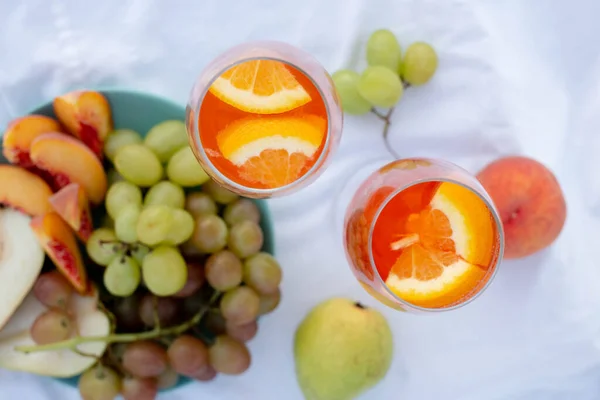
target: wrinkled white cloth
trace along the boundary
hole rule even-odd
[[[347,117],[341,146],[331,167],[316,183],[295,195],[270,201],[277,234],[277,254],[284,266],[283,301],[276,312],[261,320],[259,335],[251,342],[252,368],[240,377],[220,377],[209,384],[192,384],[161,396],[165,399],[272,399],[301,400],[294,373],[292,350],[293,331],[308,309],[324,298],[343,294],[383,310],[393,327],[396,345],[393,365],[386,378],[360,399],[461,400],[591,400],[600,398],[600,278],[596,243],[600,225],[600,96],[599,3],[595,1],[445,0],[247,0],[168,1],[164,0],[25,0],[0,2],[0,125],[60,93],[83,86],[120,86],[157,93],[184,104],[195,77],[208,62],[230,46],[246,40],[277,38],[312,52],[328,70],[364,66],[364,44],[370,32],[383,26],[394,30],[404,46],[417,39],[433,43],[440,56],[439,71],[430,85],[408,89],[392,120],[392,145],[403,155],[441,157],[475,172],[488,161],[505,154],[520,153],[540,159],[556,173],[568,201],[568,220],[562,235],[551,249],[523,261],[504,262],[493,285],[479,300],[457,311],[430,316],[413,316],[387,309],[364,293],[349,271],[342,247],[340,219],[357,178],[388,158],[380,136],[381,122],[372,116]],[[52,380],[0,370],[0,399],[77,400],[77,391]]]

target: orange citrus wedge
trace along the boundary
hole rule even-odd
[[[390,290],[403,299],[418,306],[433,308],[451,306],[471,296],[485,281],[494,252],[495,228],[494,222],[487,207],[480,198],[467,188],[453,183],[442,183],[428,206],[420,212],[411,214],[406,221],[404,230],[389,247],[394,251],[399,251],[399,255],[389,274],[386,283]]]
[[[326,120],[317,117],[311,116],[302,118],[298,117],[270,117],[241,119],[230,124],[217,135],[217,146],[224,157],[238,167],[240,175],[245,179],[268,188],[272,188],[284,186],[293,182],[302,176],[312,165],[312,159],[316,154],[325,136],[326,126]]]
[[[273,114],[286,112],[302,106],[310,101],[311,97],[288,69],[283,62],[272,60],[250,60],[232,67],[226,71],[214,81],[209,90],[213,94],[222,101],[242,111],[260,114]]]

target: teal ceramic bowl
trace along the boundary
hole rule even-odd
[[[115,129],[131,129],[145,135],[151,127],[163,121],[174,119],[185,121],[185,110],[183,106],[151,94],[122,89],[112,89],[110,90],[98,90],[107,97],[111,107]],[[274,235],[271,217],[266,202],[262,200],[255,200],[261,212],[261,226],[263,230],[265,239],[263,247],[263,251],[274,254]],[[51,103],[46,103],[28,113],[56,117]],[[78,377],[57,380],[77,388]],[[192,381],[188,378],[180,377],[178,384],[167,390],[173,390]],[[0,153],[0,163],[5,164],[9,162]]]

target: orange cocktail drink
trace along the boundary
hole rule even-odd
[[[345,247],[354,272],[364,288],[372,295],[384,303],[398,309],[414,311],[447,310],[463,305],[478,296],[492,280],[503,252],[503,233],[498,215],[488,195],[474,177],[455,165],[443,161],[423,159],[411,159],[392,162],[372,174],[360,187],[347,210],[345,225]]]
[[[289,193],[309,183],[322,172],[339,141],[342,123],[342,116],[337,95],[327,72],[308,54],[294,47],[278,42],[247,43],[230,50],[214,61],[201,75],[192,92],[187,112],[188,133],[196,157],[210,176],[227,188],[248,197],[270,197]]]

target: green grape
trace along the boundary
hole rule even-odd
[[[152,127],[148,132],[144,140],[144,144],[154,152],[162,163],[166,163],[180,148],[188,146],[188,136],[186,127],[183,121],[176,120],[166,120]]]
[[[104,272],[103,282],[109,293],[115,296],[122,297],[130,296],[135,292],[141,281],[141,276],[139,264],[132,257],[126,256],[122,256],[116,258],[109,264]]]
[[[269,313],[276,309],[279,304],[281,300],[281,293],[280,289],[276,289],[278,290],[269,294],[263,294],[259,295],[259,315],[264,315]]]
[[[280,266],[276,259],[271,255],[264,252],[260,252],[246,259],[244,263],[243,272],[243,279],[246,284],[260,294],[269,294],[277,291],[282,279],[282,271]]]
[[[401,48],[395,35],[389,30],[383,28],[372,33],[367,42],[366,47],[366,58],[369,66],[382,66],[388,68],[393,71],[397,71],[400,65],[401,59]]]
[[[185,204],[185,194],[182,187],[169,181],[161,181],[149,189],[144,199],[144,205],[146,206],[156,204],[163,204],[175,208],[183,208]]]
[[[248,348],[242,343],[234,339],[227,335],[218,335],[213,344],[209,349],[209,361],[214,370],[225,375],[238,375],[246,371],[249,367],[251,363],[251,357]]]
[[[196,219],[193,233],[189,241],[202,253],[213,253],[222,249],[227,245],[228,233],[227,225],[219,216],[212,214],[205,214],[200,216]]]
[[[180,149],[169,159],[166,170],[168,179],[184,187],[188,187],[197,186],[202,184],[209,180],[209,177],[198,162],[189,146]]]
[[[233,324],[242,325],[250,322],[256,319],[259,313],[260,299],[258,294],[252,289],[246,286],[239,286],[226,292],[221,299],[220,304],[220,310],[225,320]]]
[[[228,190],[220,185],[215,181],[211,179],[206,182],[202,187],[203,191],[211,196],[214,201],[221,204],[228,204],[234,201],[239,198],[239,195]]]
[[[217,214],[218,210],[217,206],[213,199],[207,194],[202,192],[193,192],[186,197],[185,208],[191,215],[195,218],[202,214]]]
[[[99,363],[90,369],[81,374],[78,383],[79,392],[82,400],[113,400],[117,398],[121,391],[122,384],[120,376],[113,370]]]
[[[92,232],[86,243],[86,249],[89,256],[95,263],[104,266],[108,265],[114,258],[123,253],[124,249],[122,244],[118,242],[115,232],[111,229],[107,228],[99,228]]]
[[[181,290],[185,285],[187,280],[187,266],[185,261],[178,249],[168,246],[162,245],[152,250],[144,259],[142,266],[143,279],[149,291],[158,296],[170,296],[175,294]]]
[[[107,186],[109,187],[113,185],[113,184],[117,182],[124,181],[124,178],[115,170],[111,168],[106,172],[107,178]]]
[[[228,246],[231,251],[239,257],[243,259],[259,252],[263,245],[264,237],[262,230],[258,224],[249,220],[244,220],[232,226],[229,233]]]
[[[349,114],[358,115],[366,114],[371,110],[372,106],[369,102],[360,95],[358,91],[358,82],[360,78],[360,75],[354,71],[343,69],[336,72],[331,76],[341,100],[343,110]]]
[[[37,317],[30,328],[30,333],[31,337],[36,344],[43,345],[62,341],[68,339],[74,330],[74,324],[65,312],[57,309],[49,309]]]
[[[249,199],[241,198],[225,206],[223,214],[223,218],[228,225],[232,225],[245,220],[249,220],[258,224],[260,221],[260,211],[256,203]]]
[[[187,241],[192,235],[194,231],[195,222],[191,214],[184,210],[180,209],[172,209],[172,221],[171,226],[166,238],[164,239],[164,243],[171,245],[179,245]]]
[[[142,206],[142,193],[140,188],[131,183],[125,181],[121,181],[114,184],[108,189],[105,200],[105,206],[108,214],[114,221],[121,209],[128,205],[132,204],[138,206]]]
[[[160,344],[147,340],[140,340],[135,342],[128,344],[123,355],[123,360],[122,364],[124,369],[133,376],[140,378],[152,378],[160,376],[168,367],[168,360],[166,351]]]
[[[114,158],[114,164],[117,171],[128,181],[141,187],[149,187],[160,181],[164,173],[163,168],[157,156],[147,147],[142,144],[130,144],[120,148],[117,152]]]
[[[365,69],[358,82],[358,91],[365,99],[375,106],[387,108],[393,107],[399,100],[403,93],[403,85],[398,75],[393,71],[385,67],[379,66],[370,66]]]
[[[121,209],[114,223],[115,234],[120,241],[127,243],[133,243],[138,240],[137,231],[137,225],[141,211],[140,205],[129,204]]]
[[[173,222],[173,208],[163,205],[150,205],[141,210],[136,228],[138,239],[140,242],[149,246],[154,246],[166,239],[171,229]]]
[[[404,81],[411,85],[417,86],[427,83],[432,77],[437,70],[438,62],[438,58],[436,52],[429,44],[421,42],[415,42],[408,47],[400,67],[400,75]]]
[[[129,144],[137,144],[142,143],[143,139],[138,133],[130,129],[117,129],[109,134],[104,144],[104,152],[106,156],[109,160],[113,160],[118,150],[122,147]]]
[[[205,262],[205,271],[206,279],[213,288],[219,291],[226,291],[232,289],[241,284],[243,275],[243,268],[242,263],[238,257],[229,250],[222,250],[211,255]]]
[[[141,265],[145,256],[150,252],[150,248],[147,246],[140,243],[136,243],[131,246],[131,256]]]

